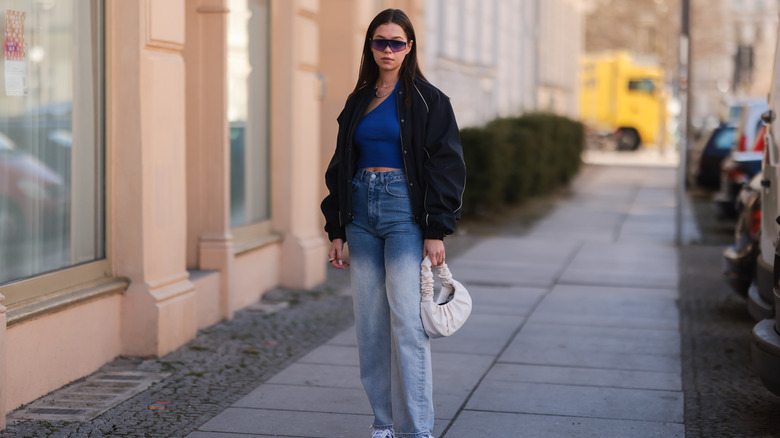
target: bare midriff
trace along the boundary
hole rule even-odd
[[[383,167],[367,167],[363,169],[367,170],[365,171],[376,172],[384,172],[396,170],[401,170],[397,168]]]

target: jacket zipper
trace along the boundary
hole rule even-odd
[[[347,142],[345,154],[346,159],[344,164],[347,166],[347,170],[352,170],[353,142],[352,140],[356,126],[360,118],[357,114],[362,114],[362,112],[365,108],[360,102],[356,102],[356,110],[352,118],[349,122],[349,129],[346,140]],[[350,175],[347,179],[347,194],[351,197],[352,188],[351,183],[352,179],[351,172],[344,172]],[[339,227],[343,229],[344,225],[343,217],[340,211],[339,218]],[[350,200],[349,205],[349,211],[344,213],[352,217],[352,203]]]
[[[403,99],[397,99],[397,116],[399,123],[400,128],[399,133],[400,141],[402,152],[402,157],[404,165],[404,171],[406,179],[407,187],[411,197],[412,191],[411,182],[408,174],[407,153],[404,145],[403,136],[403,132],[405,120],[402,117],[400,107],[401,103]],[[403,90],[399,90],[398,93],[399,97],[403,98]],[[413,223],[418,223],[417,219],[413,214]]]

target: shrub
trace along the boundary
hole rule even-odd
[[[568,184],[579,171],[584,138],[583,124],[558,115],[535,113],[513,118],[500,118],[489,123],[483,128],[465,128],[460,132],[467,169],[467,183],[464,195],[464,214],[468,215],[509,204],[518,204],[531,197],[543,194]]]

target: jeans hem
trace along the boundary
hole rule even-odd
[[[372,424],[371,428],[374,430],[393,430],[393,426],[392,424],[386,425],[376,425]]]

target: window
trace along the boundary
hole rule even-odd
[[[105,258],[104,206],[103,105],[103,1],[96,0],[0,0],[0,14],[4,23],[4,50],[0,83],[0,285]],[[14,292],[6,292],[6,306],[27,298]]]
[[[244,227],[268,221],[270,217],[270,139],[268,126],[270,101],[269,96],[269,10],[268,0],[229,0],[228,47],[228,119],[230,126],[230,174],[231,227]]]
[[[645,93],[650,95],[654,94],[655,86],[652,80],[648,79],[636,79],[629,81],[629,90],[639,92]]]

